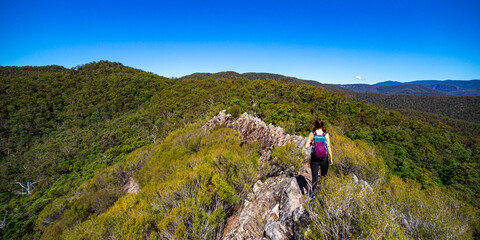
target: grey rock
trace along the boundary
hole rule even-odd
[[[284,175],[268,178],[264,183],[260,185],[257,192],[252,192],[253,196],[248,198],[241,207],[241,209],[235,214],[227,220],[227,225],[224,231],[223,239],[242,239],[259,238],[263,236],[267,226],[272,226],[268,228],[274,232],[266,236],[272,238],[269,236],[280,236],[279,233],[284,233],[283,229],[290,230],[285,232],[288,236],[292,236],[291,228],[289,227],[293,211],[304,203],[302,194],[295,177],[288,177]],[[283,238],[274,238],[278,240]],[[281,229],[277,227],[281,225]],[[274,225],[270,224],[277,223]]]
[[[359,183],[364,189],[370,190],[368,191],[373,191],[373,188],[364,180],[359,180],[358,184]]]
[[[352,178],[356,184],[358,184],[364,189],[366,189],[370,191],[373,191],[373,189],[370,185],[369,183],[362,179],[359,180],[357,176],[355,174],[351,174]]]
[[[302,220],[305,216],[307,212],[307,211],[303,206],[299,206],[298,208],[294,210],[292,214],[292,218],[294,222],[298,222]]]
[[[280,205],[278,204],[276,204],[270,212],[265,216],[264,220],[268,223],[272,222],[277,221],[279,220],[280,212]]]
[[[261,180],[258,180],[253,187],[253,192],[256,193],[257,193],[260,188],[260,187],[262,184]]]
[[[359,181],[357,176],[354,174],[352,174],[352,177],[355,183],[357,183]]]
[[[285,225],[280,222],[272,222],[267,225],[265,229],[265,235],[268,239],[275,240],[285,240],[290,238],[290,234],[288,230]]]
[[[123,191],[127,194],[133,193],[134,194],[138,193],[140,191],[140,187],[136,180],[132,177],[129,177],[127,182],[122,188]]]

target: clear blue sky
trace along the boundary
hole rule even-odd
[[[130,66],[168,77],[179,77],[196,72],[214,72],[230,70],[240,72],[270,72],[328,83],[374,83],[387,80],[406,81],[425,79],[480,79],[480,0],[426,0],[380,1],[364,0],[268,1],[256,0],[190,1],[176,0],[140,1],[48,1],[0,0],[0,66],[46,65],[55,64],[70,67],[101,60],[117,61]]]

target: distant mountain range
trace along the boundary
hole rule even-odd
[[[384,86],[379,85],[359,84],[350,84],[346,85],[339,85],[342,87],[347,88],[354,91],[362,93],[371,93],[392,94],[396,94],[419,95],[448,95],[445,93],[441,92],[437,90],[431,89],[421,85],[415,84],[406,84],[402,85]]]
[[[420,81],[405,82],[387,81],[378,83],[373,85],[365,84],[353,84],[339,85],[339,86],[350,89],[357,92],[366,93],[398,94],[419,95],[450,95],[463,96],[461,95],[470,96],[480,96],[480,80],[447,80],[443,81],[437,80],[418,80]]]
[[[226,72],[210,73],[194,73],[180,78],[183,79],[196,79],[200,80],[204,79],[213,78],[217,79],[222,78],[228,79],[245,78],[250,80],[261,79],[284,80],[293,83],[297,83],[320,87],[324,88],[331,91],[345,93],[350,96],[357,95],[354,93],[374,93],[389,94],[426,95],[445,95],[468,96],[480,96],[480,80],[447,80],[443,81],[437,80],[424,80],[408,82],[385,81],[373,85],[367,84],[346,84],[342,85],[330,84],[325,84],[312,80],[305,80],[277,74],[267,73],[259,73],[251,72],[242,74],[232,71],[224,71]]]

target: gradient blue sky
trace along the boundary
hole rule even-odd
[[[230,70],[240,72],[270,72],[328,83],[374,83],[387,80],[404,81],[427,79],[480,79],[480,0],[447,0],[359,1],[343,0],[291,1],[234,0],[212,1],[140,1],[48,1],[0,0],[0,66],[46,65],[55,64],[70,68],[93,61],[106,60],[115,61],[167,77],[179,77],[196,72],[214,72]]]

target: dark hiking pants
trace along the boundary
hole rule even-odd
[[[310,164],[312,176],[312,188],[310,193],[310,197],[313,197],[314,192],[318,185],[319,179],[319,170],[322,177],[326,175],[328,171],[329,164],[328,159],[327,157],[323,158],[318,158],[313,155],[315,154],[312,154],[312,156]]]

